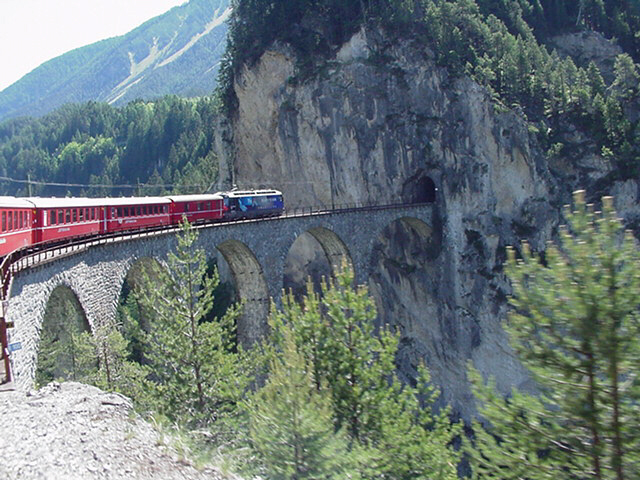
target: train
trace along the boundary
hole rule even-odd
[[[79,238],[180,224],[185,217],[190,223],[218,222],[283,215],[284,209],[283,193],[274,189],[242,190],[233,190],[211,194],[146,197],[88,198],[0,197],[0,257],[21,249],[50,245]]]

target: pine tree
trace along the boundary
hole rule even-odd
[[[325,388],[318,388],[309,363],[296,346],[290,328],[285,328],[280,332],[283,336],[282,351],[270,361],[269,376],[265,385],[253,395],[247,406],[250,417],[250,434],[253,448],[258,452],[264,466],[263,470],[267,478],[277,480],[288,480],[349,478],[347,471],[350,463],[347,439],[344,430],[334,431],[333,416],[330,392]]]
[[[638,91],[638,83],[640,76],[637,71],[637,67],[630,55],[626,54],[621,54],[616,57],[614,67],[615,75],[615,79],[612,86],[620,97],[624,99],[628,99],[634,96]]]
[[[640,475],[638,441],[632,433],[640,427],[640,401],[636,371],[640,355],[638,314],[640,305],[640,251],[631,233],[626,231],[614,212],[612,199],[605,196],[600,213],[584,203],[584,192],[576,192],[574,210],[566,213],[568,225],[560,230],[561,245],[548,245],[543,262],[524,244],[520,261],[511,250],[507,272],[513,283],[512,312],[506,327],[516,354],[531,371],[539,390],[535,396],[513,391],[509,399],[503,399],[475,375],[475,392],[483,404],[481,412],[488,421],[490,435],[476,423],[477,441],[471,452],[477,478],[565,478],[632,479]]]
[[[83,333],[76,343],[81,347],[79,357],[80,365],[87,365],[83,370],[85,374],[84,381],[105,390],[119,392],[133,399],[139,408],[144,409],[148,406],[148,389],[149,383],[147,379],[149,372],[147,367],[129,359],[128,343],[122,334],[120,326],[115,324],[107,324],[97,327],[92,334]]]
[[[282,351],[287,327],[291,329],[298,351],[304,353],[318,390],[328,388],[331,395],[334,425],[338,429],[344,429],[348,434],[353,454],[359,458],[367,458],[358,467],[363,478],[396,480],[413,479],[455,479],[458,456],[451,446],[452,439],[459,433],[457,426],[452,426],[448,417],[449,409],[444,409],[437,414],[430,409],[437,392],[429,388],[426,373],[418,382],[418,388],[399,382],[395,372],[395,357],[399,337],[385,328],[375,329],[376,308],[365,287],[355,285],[353,270],[344,265],[335,278],[323,284],[321,296],[314,292],[312,285],[308,282],[308,293],[298,305],[291,294],[284,298],[282,312],[273,312],[271,319],[272,333],[271,340],[277,351]]]
[[[198,234],[186,220],[182,226],[182,233],[178,237],[176,252],[169,254],[167,270],[157,267],[152,281],[147,278],[144,287],[136,290],[136,294],[143,308],[153,315],[145,353],[156,385],[154,392],[158,410],[171,419],[183,418],[187,423],[201,425],[213,422],[236,410],[236,405],[248,384],[246,369],[242,368],[242,353],[236,350],[234,330],[234,323],[239,313],[239,309],[231,309],[221,318],[211,321],[204,321],[213,304],[213,291],[220,281],[216,270],[212,276],[206,275],[207,264],[204,250],[195,248]]]

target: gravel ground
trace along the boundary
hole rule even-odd
[[[11,391],[0,392],[0,480],[127,479],[189,479],[230,480],[235,477],[226,476],[211,467],[198,470],[171,448],[172,439],[162,434],[133,413],[130,400],[118,394],[106,393],[94,387],[72,382],[53,383],[37,391],[27,394]]]

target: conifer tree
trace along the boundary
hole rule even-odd
[[[596,212],[584,202],[584,192],[576,192],[574,210],[566,213],[568,225],[560,230],[561,245],[548,245],[543,262],[524,244],[520,261],[511,250],[507,272],[513,283],[512,312],[506,327],[517,355],[531,371],[539,390],[535,396],[514,391],[508,400],[501,398],[491,386],[484,386],[475,373],[475,392],[483,404],[481,412],[488,421],[490,435],[476,424],[477,440],[471,452],[477,478],[537,479],[566,478],[629,479],[638,477],[640,456],[635,432],[640,426],[640,408],[637,371],[639,357],[640,255],[637,242],[617,217],[610,197],[603,198],[602,212]]]
[[[348,478],[349,456],[347,439],[344,430],[334,431],[330,392],[325,388],[316,388],[317,384],[308,361],[295,344],[289,327],[282,329],[283,343],[279,355],[271,358],[268,379],[265,385],[253,395],[247,406],[250,416],[250,431],[253,447],[261,457],[266,477],[275,480],[288,480]]]
[[[399,337],[385,328],[375,329],[376,307],[365,287],[355,285],[353,270],[344,265],[335,278],[323,284],[321,296],[314,292],[311,282],[301,304],[297,304],[291,294],[284,298],[282,312],[273,312],[271,317],[272,341],[278,351],[283,351],[285,332],[290,328],[298,350],[304,353],[318,390],[328,388],[332,399],[333,423],[337,429],[343,429],[348,433],[353,456],[367,460],[360,463],[358,472],[363,478],[396,480],[413,479],[456,479],[457,454],[451,446],[452,439],[458,434],[458,427],[450,425],[448,408],[436,413],[430,409],[437,392],[429,388],[426,373],[419,379],[417,388],[401,383],[395,373],[395,357]],[[420,394],[425,403],[418,401]]]
[[[237,351],[235,343],[234,323],[239,311],[231,308],[223,317],[212,321],[204,321],[213,304],[213,292],[220,280],[216,270],[212,276],[206,275],[207,264],[204,250],[196,248],[197,232],[185,219],[175,253],[169,253],[168,269],[155,268],[153,283],[147,278],[143,288],[137,289],[136,294],[141,304],[152,316],[147,348],[145,352],[156,386],[154,392],[158,410],[171,419],[183,418],[187,423],[201,425],[215,421],[234,411],[248,383],[248,379],[241,363],[241,352]]]
[[[148,389],[149,383],[146,377],[149,372],[147,367],[129,359],[128,343],[122,334],[120,326],[114,323],[98,326],[92,334],[85,332],[81,333],[76,340],[78,347],[78,360],[84,374],[83,381],[108,391],[115,391],[123,394],[133,399],[139,407],[145,409],[148,405]]]

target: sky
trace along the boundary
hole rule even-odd
[[[104,39],[127,33],[147,20],[163,13],[175,6],[183,4],[187,0],[0,0],[0,91],[1,91],[44,62],[76,48]]]

